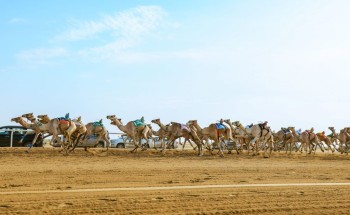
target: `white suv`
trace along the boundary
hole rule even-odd
[[[131,141],[131,139],[124,136],[123,137],[119,137],[116,139],[111,139],[111,147],[114,148],[134,148],[135,146]],[[154,146],[157,148],[161,148],[161,142],[158,137],[156,137],[154,138],[149,140],[149,148],[154,148]],[[175,141],[174,144],[174,148],[178,148],[178,141]],[[144,139],[142,139],[141,143],[144,144],[145,144],[148,142]],[[164,142],[167,143],[167,141]]]

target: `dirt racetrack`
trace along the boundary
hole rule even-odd
[[[154,150],[134,153],[121,149],[112,149],[107,153],[94,149],[95,155],[89,154],[80,149],[68,156],[61,155],[56,148],[34,148],[30,154],[25,154],[25,148],[0,148],[0,214],[350,214],[350,156],[338,154],[334,155],[323,153],[308,156],[297,154],[287,155],[275,152],[268,160],[260,156],[228,154],[223,158],[206,154],[199,158],[193,150],[177,151],[167,151],[165,156]],[[260,184],[269,184],[273,186],[260,187]],[[290,186],[280,186],[275,184],[293,184]],[[158,189],[158,187],[168,187],[165,189]],[[241,187],[235,185],[250,185]],[[220,188],[219,185],[228,185]],[[342,185],[332,183],[343,183]],[[308,186],[298,186],[304,184]]]

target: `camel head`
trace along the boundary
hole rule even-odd
[[[34,117],[33,113],[26,113],[28,114],[23,114],[22,117],[29,118],[30,118]]]
[[[13,121],[17,123],[21,122],[23,120],[22,117],[14,117],[16,118],[12,118],[11,121],[12,122]]]
[[[335,128],[333,127],[328,127],[329,130],[334,131],[335,131]]]
[[[37,117],[40,119],[47,118],[49,116],[46,114],[42,115],[38,115]]]
[[[32,122],[36,121],[36,118],[33,116],[28,117],[26,118]]]
[[[239,127],[243,125],[239,122],[241,121],[236,121],[231,123],[233,124],[233,125],[237,127]]]
[[[295,127],[289,127],[286,129],[291,130],[295,130]]]
[[[114,115],[109,115],[105,118],[112,120],[110,119],[115,119],[117,117]]]
[[[224,122],[230,125],[231,124],[231,120],[230,119],[226,119],[225,121],[224,119]]]
[[[122,119],[120,118],[118,118],[114,115],[113,115],[109,118],[107,118],[111,120],[111,123],[110,124],[118,126],[118,124],[122,124],[120,125],[124,124],[122,123]]]
[[[196,120],[189,120],[187,124],[190,125],[194,125],[198,124],[198,121]]]
[[[160,123],[160,119],[159,118],[157,119],[151,120],[152,123],[159,124]]]

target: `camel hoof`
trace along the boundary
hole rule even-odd
[[[232,154],[232,151],[228,151],[228,154]]]

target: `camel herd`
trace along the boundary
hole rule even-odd
[[[270,157],[272,150],[277,151],[285,150],[286,153],[292,153],[292,151],[309,154],[316,151],[318,146],[323,153],[326,149],[333,154],[336,150],[341,153],[348,154],[350,149],[350,128],[345,128],[336,133],[334,127],[329,127],[331,135],[325,135],[325,132],[315,133],[313,129],[297,132],[294,127],[282,128],[277,132],[272,131],[266,122],[248,126],[244,126],[238,121],[232,122],[229,119],[225,120],[221,119],[219,123],[213,123],[206,127],[201,127],[197,120],[191,120],[184,124],[173,122],[165,125],[159,119],[155,119],[150,122],[159,125],[159,131],[154,131],[151,124],[147,124],[142,121],[131,121],[124,125],[121,119],[113,115],[106,116],[111,122],[111,124],[116,126],[134,143],[135,147],[131,152],[135,152],[139,148],[146,150],[149,142],[153,137],[157,136],[162,143],[161,153],[165,154],[165,150],[167,146],[172,146],[177,138],[185,138],[183,148],[188,141],[201,157],[206,149],[212,154],[214,150],[218,150],[218,154],[223,157],[225,148],[227,149],[227,143],[232,142],[233,148],[228,151],[235,150],[239,155],[242,151],[246,150],[248,154],[258,155],[260,150],[264,150],[264,157]],[[96,146],[102,138],[107,144],[107,152],[110,146],[110,139],[109,134],[102,122],[91,122],[87,124],[82,123],[81,117],[75,119],[55,118],[51,119],[46,115],[38,115],[36,119],[32,112],[12,119],[11,120],[35,132],[35,138],[27,151],[28,153],[35,143],[39,134],[43,134],[47,136],[52,136],[50,143],[51,146],[55,140],[60,143],[66,155],[70,152],[74,151],[75,147],[82,143],[91,135],[97,135]],[[64,136],[64,142],[59,138],[59,134]],[[146,140],[146,144],[141,144],[142,139]]]

